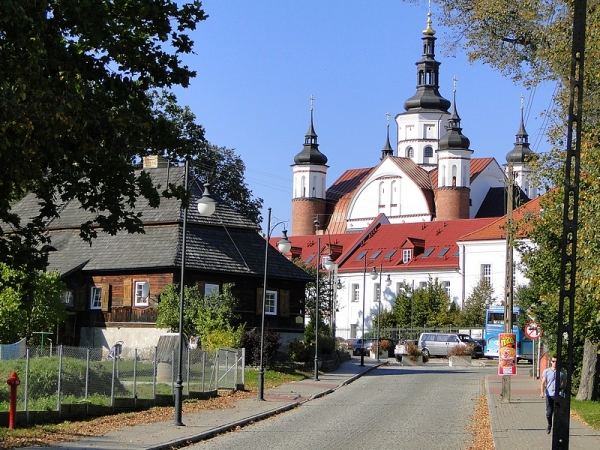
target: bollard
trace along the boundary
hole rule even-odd
[[[9,417],[9,429],[14,429],[16,424],[17,404],[17,387],[20,383],[17,373],[13,371],[9,377],[7,383],[10,387],[10,394]]]

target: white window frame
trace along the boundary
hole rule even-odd
[[[380,285],[377,281],[375,284],[374,282],[374,302],[379,302],[380,300]]]
[[[447,295],[449,299],[453,298],[451,296],[450,283],[451,285],[450,281],[442,281],[440,285],[444,288]]]
[[[100,286],[92,286],[91,288],[90,305],[90,309],[94,310],[98,310],[102,309],[102,287]]]
[[[403,249],[402,252],[403,263],[405,263],[409,262],[412,258],[412,249]]]
[[[71,290],[64,290],[61,296],[62,301],[66,304],[65,305],[73,307],[74,305],[74,292]]]
[[[360,287],[358,283],[356,283],[351,285],[352,289],[351,290],[352,296],[351,301],[354,302],[358,302],[360,298]]]
[[[490,284],[491,286],[492,280],[491,264],[481,264],[481,278],[487,280],[488,284]]]
[[[143,281],[135,281],[134,286],[134,305],[142,307],[149,305],[149,295],[143,298],[143,290],[145,285],[149,281],[145,280]]]
[[[204,295],[207,296],[208,296],[214,292],[216,291],[217,295],[220,291],[220,286],[217,284],[205,283]]]
[[[273,290],[267,290],[265,297],[265,306],[264,304],[265,311],[265,315],[277,315],[277,302],[278,292]]]

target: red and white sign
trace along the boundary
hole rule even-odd
[[[542,334],[542,330],[539,326],[536,321],[531,321],[526,325],[525,329],[525,333],[527,337],[533,340],[535,340],[539,338]]]
[[[516,335],[513,333],[499,333],[499,358],[498,375],[516,375],[517,371],[516,342]]]

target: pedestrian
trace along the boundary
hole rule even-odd
[[[551,362],[551,366],[545,369],[542,376],[540,397],[546,398],[546,403],[547,433],[550,434],[552,426],[554,409],[554,403],[556,395],[564,396],[564,392],[563,390],[566,384],[566,374],[561,369],[560,382],[561,385],[557,392],[556,385],[556,373],[557,357],[552,355]]]

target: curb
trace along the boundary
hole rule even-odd
[[[383,365],[388,365],[390,362],[384,362],[370,367],[365,370],[353,376],[341,383],[335,388],[322,391],[313,395],[306,400],[300,402],[296,402],[281,406],[265,412],[261,413],[224,425],[215,428],[189,437],[181,438],[155,446],[147,447],[146,450],[158,450],[178,448],[202,441],[244,425],[254,422],[262,420],[275,415],[298,407],[307,402],[324,396],[334,392],[338,389],[351,383],[365,374]]]

